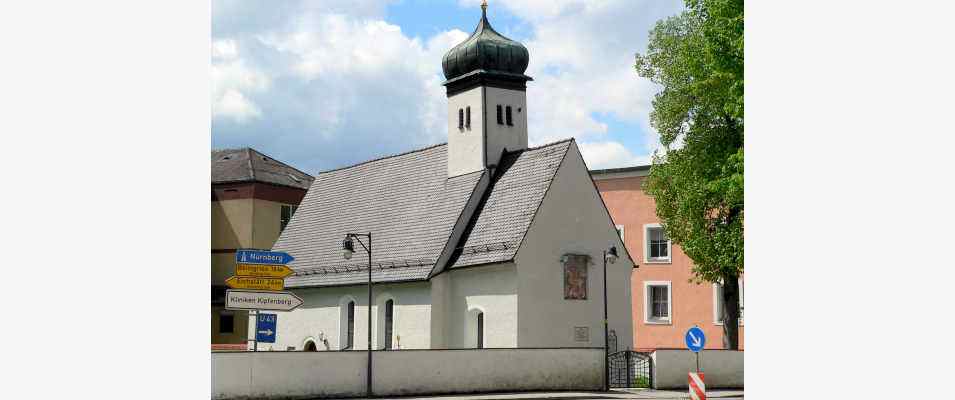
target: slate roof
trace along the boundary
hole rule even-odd
[[[273,246],[273,250],[288,252],[296,258],[289,266],[297,272],[284,280],[288,288],[360,284],[367,281],[367,255],[357,242],[353,259],[345,260],[342,256],[342,243],[345,233],[372,233],[372,275],[375,282],[427,280],[446,245],[456,249],[450,263],[456,267],[511,260],[515,254],[571,141],[566,141],[506,154],[485,193],[474,192],[486,170],[447,179],[447,145],[443,144],[319,174],[287,227]],[[465,206],[472,196],[483,196],[476,211],[459,243],[448,243]]]
[[[229,149],[213,150],[211,156],[212,183],[261,182],[304,189],[308,189],[314,179],[312,176],[290,166],[253,149],[249,148],[240,148],[238,149]]]
[[[462,240],[463,244],[457,248],[456,260],[452,262],[452,268],[488,263],[508,261],[513,259],[566,153],[571,141],[567,140],[534,149],[506,154],[502,159],[499,170],[492,183],[492,189],[479,206],[476,215]]]

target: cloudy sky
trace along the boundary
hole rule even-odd
[[[310,173],[349,165],[446,141],[446,98],[440,61],[445,52],[469,36],[480,18],[480,0],[322,0],[300,1],[212,0],[212,148],[251,147]],[[489,0],[488,18],[497,31],[524,44],[531,54],[527,74],[534,78],[527,87],[530,146],[539,145],[575,136],[591,169],[645,164],[660,142],[647,121],[655,86],[635,74],[633,53],[645,51],[648,32],[657,20],[678,13],[683,6],[680,0]]]

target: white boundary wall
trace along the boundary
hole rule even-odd
[[[707,389],[714,388],[740,388],[744,386],[744,352],[727,350],[702,350],[700,354],[700,369],[704,376],[705,385]],[[655,350],[651,356],[654,362],[653,369],[653,385],[655,389],[688,389],[688,373],[696,370],[696,356],[688,350]]]
[[[421,350],[375,351],[373,357],[373,386],[375,396],[544,390],[601,390],[603,385],[603,349],[486,349],[482,350]],[[366,389],[366,351],[346,351],[342,352],[276,352],[212,353],[213,373],[213,399],[259,398],[364,397]]]

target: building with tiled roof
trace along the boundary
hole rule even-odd
[[[212,249],[211,260],[211,339],[214,350],[246,350],[248,333],[248,312],[224,309],[225,280],[234,273],[235,249],[248,248],[270,249],[287,224],[314,179],[312,176],[251,148],[213,150],[211,154],[211,217],[212,221],[211,244]]]
[[[631,338],[630,275],[634,266],[591,179],[574,139],[528,148],[526,90],[527,53],[523,46],[495,32],[484,14],[472,36],[444,58],[448,104],[448,143],[374,160],[318,174],[291,221],[271,249],[291,254],[294,274],[285,279],[286,288],[305,301],[302,306],[290,312],[277,312],[276,342],[258,350],[365,350],[370,315],[372,349],[604,347],[605,281],[610,328],[616,337]],[[604,276],[604,256],[612,249],[618,254]]]

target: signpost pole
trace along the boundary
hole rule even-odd
[[[258,312],[256,309],[254,317],[255,324],[254,322],[253,341],[253,351],[257,353],[257,347],[258,341],[256,335],[256,330],[258,329],[257,324],[258,326]],[[251,315],[251,310],[250,313]]]

